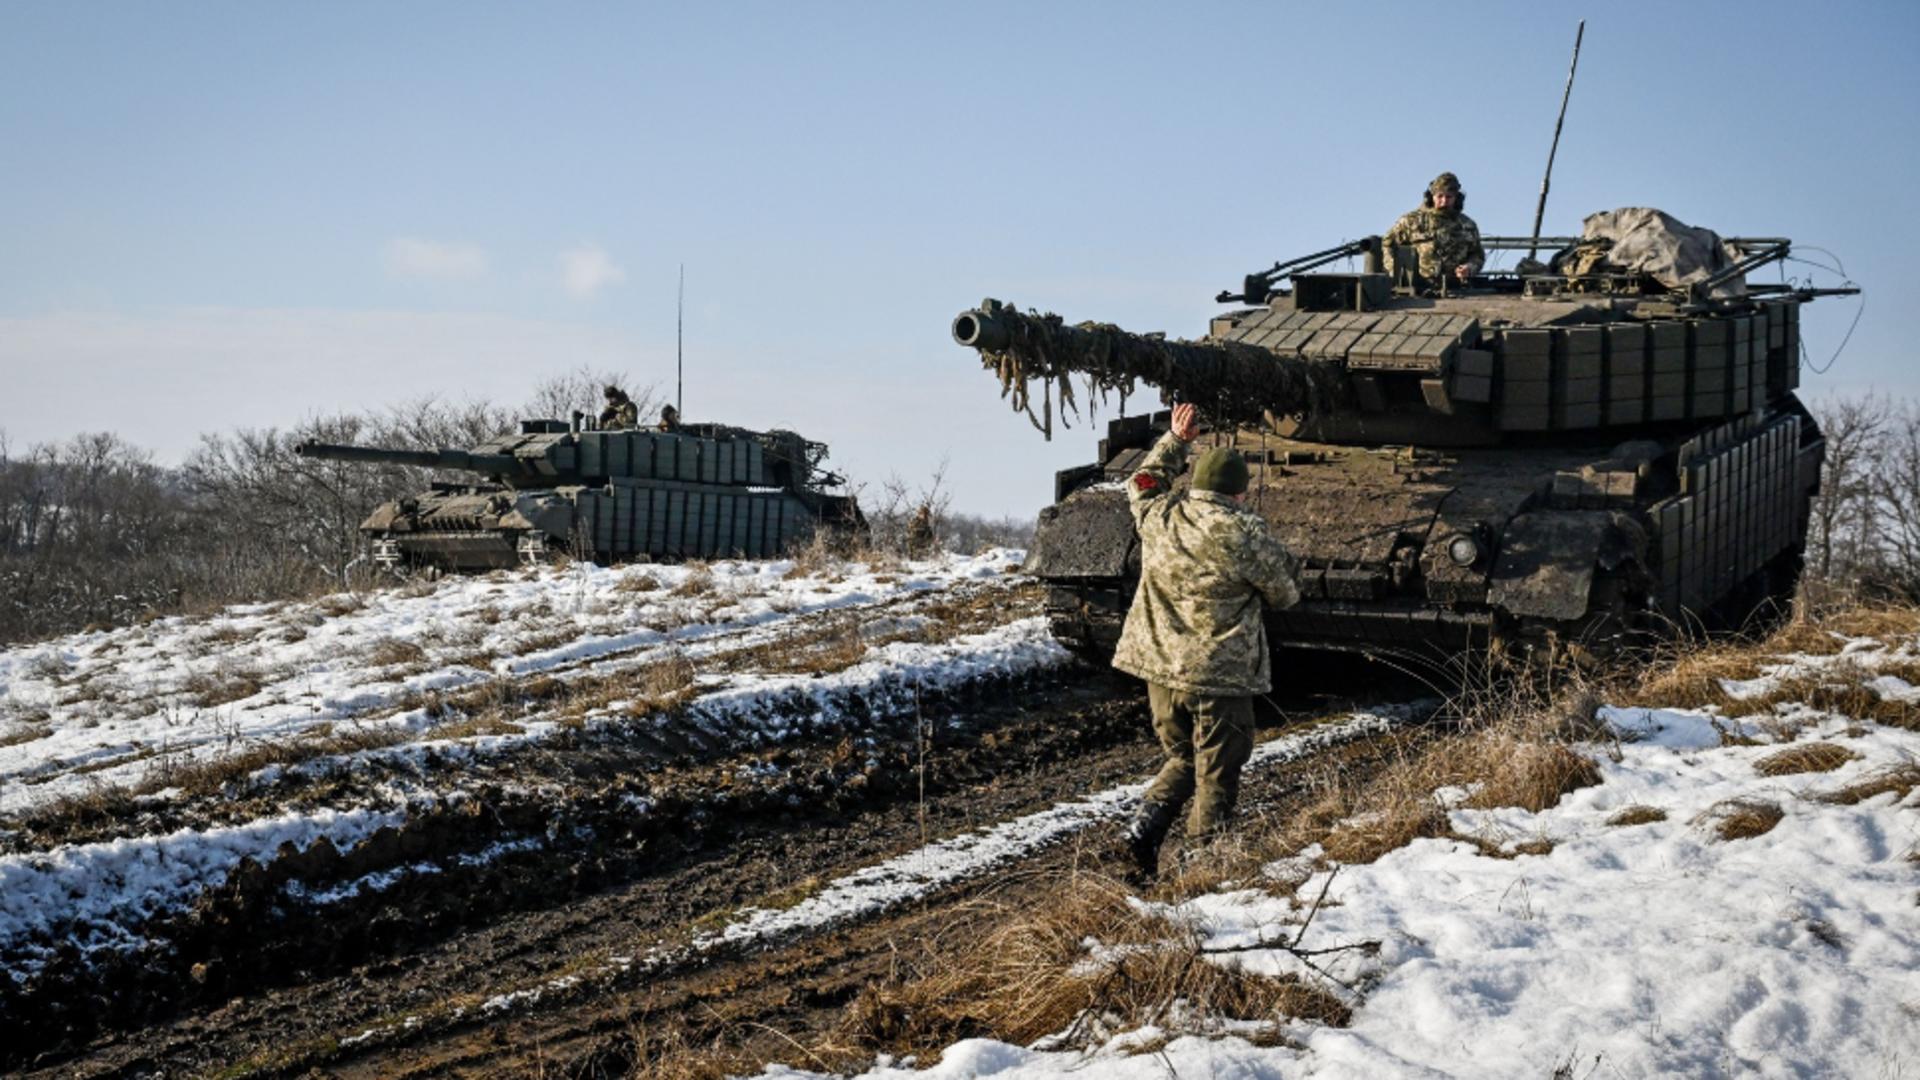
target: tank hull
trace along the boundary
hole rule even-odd
[[[431,567],[448,571],[485,571],[563,555],[597,562],[776,557],[811,541],[818,532],[856,531],[862,523],[852,498],[787,491],[656,481],[619,480],[596,488],[514,489],[482,487],[442,490],[380,506],[362,525],[377,561],[392,567]]]
[[[1770,603],[1785,604],[1794,586],[1824,445],[1812,420],[1790,394],[1730,421],[1642,428],[1632,440],[1593,431],[1582,438],[1437,450],[1341,445],[1254,431],[1202,436],[1201,446],[1232,441],[1249,459],[1253,473],[1247,503],[1302,562],[1300,604],[1266,617],[1274,645],[1394,653],[1451,667],[1464,655],[1492,650],[1606,652],[1631,637],[1679,626],[1719,629],[1739,626]],[[1165,413],[1112,421],[1098,462],[1059,474],[1060,500],[1041,514],[1027,571],[1050,585],[1048,611],[1056,638],[1100,663],[1111,656],[1138,576],[1140,555],[1122,485],[1166,426]]]

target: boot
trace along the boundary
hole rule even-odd
[[[1160,802],[1144,801],[1134,816],[1125,832],[1127,851],[1132,863],[1129,879],[1137,884],[1149,883],[1157,876],[1160,848],[1170,829],[1176,815],[1176,808]]]

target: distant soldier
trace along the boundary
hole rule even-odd
[[[680,425],[678,411],[672,404],[663,406],[657,427],[660,432],[669,433],[677,431]]]
[[[1389,273],[1399,280],[1403,270],[1414,269],[1421,278],[1430,283],[1450,278],[1463,282],[1480,270],[1486,260],[1476,223],[1463,213],[1464,195],[1457,178],[1452,172],[1444,172],[1433,180],[1423,195],[1422,206],[1401,216],[1382,238]],[[1417,255],[1417,267],[1405,267],[1397,264],[1395,248],[1413,247]]]
[[[625,392],[616,386],[609,385],[604,388],[603,394],[607,402],[599,417],[600,426],[604,429],[624,429],[636,427],[638,423],[638,409]]]
[[[916,558],[924,558],[932,552],[936,539],[931,505],[922,503],[917,509],[908,525],[906,533],[906,544],[909,557]]]
[[[1113,666],[1146,680],[1154,728],[1168,756],[1126,832],[1128,850],[1141,879],[1156,875],[1160,847],[1181,809],[1191,799],[1186,831],[1193,840],[1210,838],[1226,824],[1237,798],[1240,774],[1252,751],[1254,728],[1252,696],[1271,690],[1271,665],[1264,631],[1262,603],[1281,609],[1297,602],[1296,562],[1258,516],[1242,508],[1250,477],[1245,458],[1231,447],[1210,448],[1196,461],[1189,495],[1170,497],[1171,482],[1181,471],[1198,428],[1193,405],[1175,407],[1170,432],[1159,440],[1127,483],[1128,500],[1141,542],[1141,578],[1114,657]]]

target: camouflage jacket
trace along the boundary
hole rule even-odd
[[[1184,468],[1188,445],[1168,433],[1154,446],[1126,487],[1141,546],[1141,580],[1125,621],[1113,666],[1150,682],[1185,692],[1218,696],[1246,696],[1271,690],[1271,666],[1262,617],[1262,601],[1277,608],[1290,607],[1298,598],[1295,561],[1258,516],[1237,506],[1230,497],[1202,490],[1170,498],[1171,481]]]
[[[601,427],[608,429],[628,429],[636,427],[638,423],[638,408],[630,399],[616,404],[609,404],[600,415]]]
[[[1455,266],[1466,265],[1471,273],[1478,273],[1486,260],[1476,223],[1463,213],[1445,214],[1432,208],[1422,207],[1402,215],[1382,238],[1388,260],[1387,272],[1398,275],[1399,269],[1392,261],[1393,247],[1411,246],[1417,249],[1419,275],[1432,280],[1452,273]]]

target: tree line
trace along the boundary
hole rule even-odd
[[[303,440],[416,449],[469,446],[508,430],[522,417],[598,412],[602,387],[619,379],[584,369],[545,381],[520,408],[423,398],[378,412],[316,416],[285,430],[243,428],[205,436],[179,467],[167,467],[112,433],[93,433],[15,453],[0,431],[0,642],[12,642],[234,603],[259,602],[382,583],[357,526],[376,506],[441,481],[466,478],[408,466],[352,464],[299,457],[291,449]],[[1806,585],[1817,597],[1920,598],[1920,402],[1868,395],[1822,399],[1810,406],[1827,439],[1823,479],[1807,526]],[[857,488],[871,528],[871,545],[883,551],[921,555],[928,533],[913,522],[923,517],[938,546],[967,553],[995,544],[1023,547],[1032,540],[1033,520],[969,515],[952,510],[941,466],[926,483],[911,485],[896,476]],[[649,388],[629,392],[645,417],[658,408],[659,397]]]
[[[334,590],[374,587],[390,579],[369,562],[359,525],[379,504],[426,488],[434,480],[470,481],[472,476],[397,465],[364,465],[300,457],[292,447],[308,441],[416,449],[469,446],[511,430],[520,418],[599,413],[604,385],[622,385],[616,376],[584,369],[543,381],[520,407],[424,398],[379,411],[315,416],[289,428],[245,428],[204,436],[179,467],[157,464],[150,453],[110,433],[93,433],[16,452],[0,431],[0,644],[238,603],[270,601]],[[943,497],[933,493],[943,544],[967,550],[993,543],[1024,543],[1032,523],[995,521],[949,512]],[[902,483],[889,479],[881,491],[904,493],[874,514],[877,535],[904,546],[910,507]],[[654,414],[662,401],[653,389],[625,388],[645,418]]]
[[[1814,499],[1808,529],[1806,559],[1809,588],[1822,594],[1847,598],[1920,600],[1920,401],[1870,394],[1826,399],[1811,405],[1827,442],[1821,489]]]

